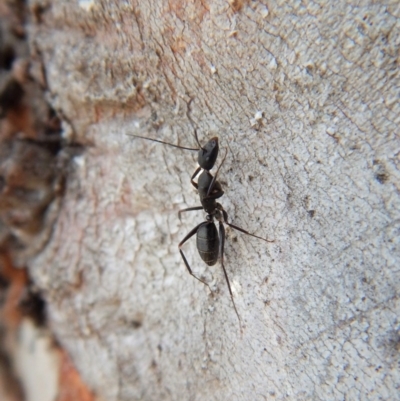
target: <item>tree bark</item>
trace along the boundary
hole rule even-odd
[[[29,1],[35,19],[30,26],[31,47],[43,57],[51,103],[64,120],[65,138],[85,150],[71,162],[65,196],[52,235],[45,249],[29,264],[30,273],[46,297],[51,325],[60,343],[66,348],[89,386],[104,400],[288,400],[399,399],[399,258],[399,88],[398,49],[400,39],[399,6],[365,1],[353,5],[342,1],[320,5],[312,2],[204,1],[89,1]],[[227,150],[228,155],[218,177],[226,194],[219,200],[234,224],[275,242],[267,243],[227,228],[225,263],[243,328],[239,326],[220,264],[206,268],[197,254],[194,239],[183,247],[193,271],[212,283],[212,292],[188,274],[176,246],[192,227],[204,220],[204,212],[187,213],[180,223],[177,210],[200,204],[189,182],[196,165],[195,153],[133,138],[127,134],[141,135],[195,148],[194,129],[203,145],[210,136],[219,136],[221,151],[217,166]]]

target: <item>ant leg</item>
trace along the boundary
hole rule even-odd
[[[218,205],[218,210],[220,210],[222,212],[224,221],[228,226],[245,234],[259,239],[263,240],[267,242],[274,242],[274,240],[269,240],[250,233],[250,232],[247,231],[239,227],[228,222],[228,217],[227,213],[222,207],[219,203]]]
[[[223,196],[224,192],[221,188],[220,190],[218,190],[214,192],[209,195],[207,195],[204,199],[203,197],[203,201],[205,199],[217,199]]]
[[[206,282],[194,275],[186,258],[181,248],[184,244],[186,242],[194,235],[195,235],[200,227],[205,224],[208,224],[208,222],[202,222],[190,231],[179,244],[178,247],[179,247],[179,251],[185,264],[187,269],[190,274],[191,275],[199,281],[208,287],[211,292],[213,292],[212,291],[208,283]]]
[[[222,267],[231,298],[236,314],[238,318],[241,331],[242,331],[242,329],[241,320],[235,304],[230,284],[229,280],[224,264],[224,253],[225,233],[225,229],[223,224],[220,220],[219,225],[220,249],[219,251],[220,253],[220,258]]]
[[[196,188],[194,189],[198,189],[198,185],[197,183],[193,181],[196,176],[197,176],[201,169],[201,167],[198,167],[194,173],[191,178],[191,184]]]
[[[196,207],[192,207],[180,210],[179,209],[178,216],[181,221],[181,213],[189,211],[202,210],[203,210],[203,207],[202,206],[198,206]]]
[[[209,186],[206,196],[208,198],[215,199],[223,195],[223,190],[221,195],[217,196],[214,198],[210,196],[209,197],[211,190],[212,190],[218,174],[222,166],[225,161],[227,154],[227,149],[224,156],[224,157],[215,174]]]

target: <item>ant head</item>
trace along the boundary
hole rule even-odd
[[[200,167],[207,171],[211,170],[214,165],[218,155],[219,147],[218,143],[218,139],[217,137],[213,137],[207,142],[205,146],[200,149],[198,153],[198,163]]]

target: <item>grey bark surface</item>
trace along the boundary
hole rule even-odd
[[[29,2],[38,15],[30,30],[32,48],[43,56],[51,102],[65,119],[66,135],[86,147],[82,154],[73,158],[60,214],[47,247],[30,264],[30,272],[46,297],[51,324],[60,342],[69,352],[84,378],[102,400],[358,400],[399,399],[400,374],[399,269],[400,198],[399,81],[400,8],[398,3],[352,2],[243,2],[76,1],[50,0],[43,6],[43,2]],[[225,261],[244,330],[241,334],[220,265],[205,269],[191,240],[184,248],[194,271],[212,282],[213,293],[187,273],[176,244],[205,217],[202,212],[185,214],[181,224],[176,211],[199,203],[189,181],[196,166],[195,154],[128,137],[129,132],[194,147],[194,129],[197,128],[201,142],[216,134],[228,155],[219,177],[226,192],[221,201],[232,222],[260,236],[275,240],[271,245],[228,229]]]

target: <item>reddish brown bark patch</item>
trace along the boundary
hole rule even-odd
[[[95,397],[93,393],[89,390],[82,380],[79,374],[68,355],[65,351],[61,351],[61,363],[59,389],[59,394],[56,401],[94,401]]]

